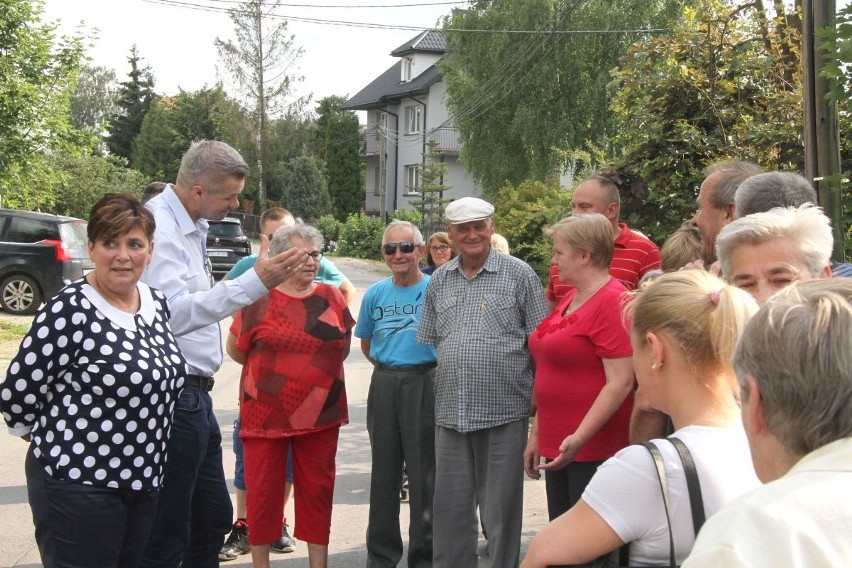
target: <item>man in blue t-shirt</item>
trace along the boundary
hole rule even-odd
[[[236,457],[234,482],[236,499],[236,520],[219,554],[220,561],[233,560],[250,551],[250,546],[247,539],[248,528],[246,522],[246,489],[244,475],[242,443],[239,437],[240,423],[237,419],[234,424],[233,449]],[[331,261],[323,257],[320,261],[316,281],[338,287],[347,303],[351,303],[355,296],[356,290],[354,286]],[[296,218],[287,210],[280,207],[274,207],[261,214],[260,225],[261,233],[267,235],[271,242],[274,233],[281,227],[293,225]],[[279,553],[292,552],[295,547],[295,541],[289,534],[286,519],[282,513],[282,536],[272,544],[272,550]],[[235,279],[253,267],[259,257],[255,254],[243,258],[228,272],[224,279],[229,280]],[[285,509],[292,492],[292,482],[293,478],[292,459],[288,458],[284,503]]]
[[[368,566],[397,566],[402,556],[403,548],[399,525],[400,491],[404,465],[409,485],[410,515],[408,567],[432,566],[432,506],[435,470],[434,433],[434,385],[436,354],[434,347],[415,341],[429,276],[418,270],[425,248],[423,238],[417,227],[408,222],[394,221],[385,229],[382,248],[383,258],[393,275],[373,285],[365,292],[354,334],[361,339],[361,349],[374,366],[367,402],[367,425],[372,453],[369,521],[367,531]]]

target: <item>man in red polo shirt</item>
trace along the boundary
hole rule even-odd
[[[645,236],[629,229],[625,223],[619,223],[620,197],[617,186],[610,179],[600,176],[592,176],[577,186],[572,197],[572,215],[600,213],[606,216],[612,224],[615,248],[609,271],[611,275],[619,280],[629,289],[635,289],[640,279],[646,272],[660,268],[660,252],[658,247]],[[551,264],[546,295],[550,311],[554,308],[561,298],[572,288],[568,285],[560,283],[556,264]]]

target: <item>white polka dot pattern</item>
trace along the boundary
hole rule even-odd
[[[83,293],[84,279],[66,287],[41,310],[11,364],[0,389],[0,409],[7,424],[13,430],[31,429],[35,454],[51,476],[92,485],[135,490],[152,490],[161,487],[166,457],[166,447],[176,399],[185,381],[186,363],[168,326],[169,311],[165,298],[159,291],[150,289],[155,309],[149,324],[141,314],[132,315],[133,325],[120,325],[91,303]]]

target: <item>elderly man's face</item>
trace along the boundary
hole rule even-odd
[[[716,172],[707,177],[701,185],[697,199],[697,210],[690,223],[698,229],[702,238],[702,258],[704,262],[710,264],[716,261],[715,240],[722,228],[733,220],[733,208],[715,208],[711,202],[711,198],[722,172]]]
[[[230,211],[239,207],[238,197],[244,186],[245,180],[234,176],[230,176],[216,182],[194,185],[198,202],[198,211],[201,218],[212,220],[222,220]]]
[[[759,304],[763,304],[772,294],[798,280],[809,280],[830,274],[830,268],[818,275],[812,275],[794,245],[782,239],[774,239],[757,245],[741,244],[735,247],[731,253],[729,274],[724,275],[730,283],[750,293]]]
[[[492,220],[489,218],[487,219],[458,224],[452,224],[448,225],[448,233],[458,252],[462,257],[475,257],[489,254],[491,243],[491,236],[494,232]]]
[[[382,253],[384,261],[397,278],[410,279],[418,273],[419,269],[419,264],[424,253],[425,245],[416,245],[411,252],[405,252],[401,249],[406,245],[398,246],[402,243],[414,244],[415,240],[412,229],[406,227],[396,227],[387,232],[383,242]],[[387,244],[396,245],[393,253],[389,254],[385,248]]]

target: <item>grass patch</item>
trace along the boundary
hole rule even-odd
[[[0,342],[14,342],[19,343],[30,327],[30,322],[22,323],[4,320],[0,320]]]

